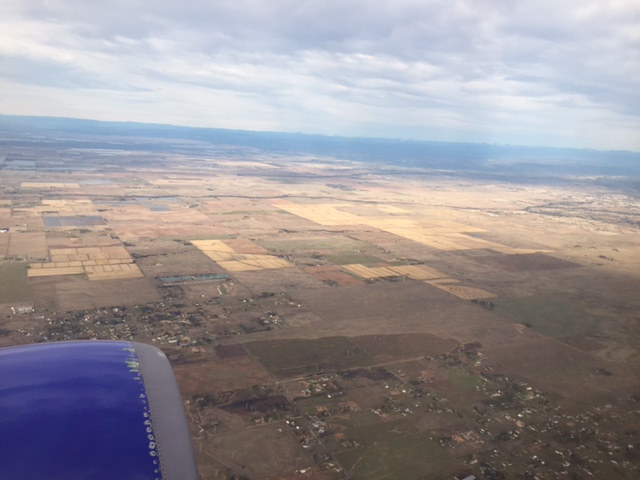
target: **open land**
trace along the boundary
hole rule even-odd
[[[568,176],[531,181],[422,167],[271,150],[230,143],[47,131],[38,134],[12,129],[1,131],[0,200],[0,346],[79,339],[127,339],[155,344],[170,357],[183,397],[203,480],[461,479],[473,474],[477,479],[637,479],[640,475],[640,195],[625,181]]]

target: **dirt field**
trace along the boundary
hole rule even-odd
[[[6,233],[2,234],[0,234],[0,259],[2,259],[7,255],[10,236]]]
[[[48,254],[46,246],[46,238],[44,232],[32,232],[28,233],[10,233],[9,243],[7,255],[12,256],[27,256],[35,259],[47,258]]]
[[[270,381],[269,375],[258,363],[248,356],[238,356],[218,360],[210,359],[206,362],[191,363],[174,366],[174,372],[181,386],[181,390],[184,396],[189,398],[195,395],[209,392],[224,391],[248,387]]]
[[[313,266],[304,268],[305,272],[322,281],[330,285],[346,286],[363,285],[362,281],[350,275],[346,274],[333,266]]]
[[[56,283],[56,293],[58,308],[63,311],[74,310],[84,310],[116,305],[130,305],[143,304],[160,301],[160,297],[155,289],[150,285],[146,279],[121,279],[115,280],[109,279],[98,282],[93,282],[77,277],[67,277]]]

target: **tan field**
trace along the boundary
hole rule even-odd
[[[23,182],[21,185],[22,188],[29,189],[41,189],[48,190],[46,189],[69,188],[80,188],[80,185],[77,183],[64,183],[34,182]]]
[[[291,263],[271,255],[253,254],[237,253],[233,248],[223,241],[217,240],[195,240],[191,242],[197,247],[208,257],[229,272],[235,272],[268,269],[275,269],[293,267]]]
[[[144,276],[138,267],[132,264],[133,260],[125,248],[117,245],[101,247],[49,248],[50,262],[38,262],[30,264],[27,277],[38,277],[85,274],[89,280],[111,280],[129,278],[139,278]]]

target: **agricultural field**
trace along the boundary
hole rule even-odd
[[[0,264],[0,303],[6,304],[11,303],[29,302],[32,301],[32,289],[27,281],[27,265],[23,263],[11,263]]]
[[[580,177],[529,182],[505,176],[486,179],[461,170],[447,171],[406,164],[387,164],[192,140],[152,142],[139,137],[114,137],[117,148],[98,136],[78,133],[83,144],[61,138],[7,137],[0,147],[0,209],[0,346],[78,339],[126,339],[155,344],[168,355],[180,386],[202,480],[316,480],[461,479],[472,475],[479,479],[640,479],[640,223],[640,198],[634,193]]]

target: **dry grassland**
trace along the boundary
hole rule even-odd
[[[207,184],[207,180],[199,179],[191,179],[176,177],[178,178],[170,178],[150,179],[149,182],[150,183],[157,186],[203,186]]]
[[[132,305],[156,302],[161,298],[156,290],[143,278],[133,278],[103,279],[99,282],[92,282],[80,277],[66,276],[55,282],[56,300],[58,309],[63,311],[98,308],[116,305]]]
[[[298,216],[302,217],[319,224],[328,226],[347,225],[355,225],[363,223],[363,219],[355,215],[337,210],[341,206],[351,206],[346,204],[342,205],[338,204],[328,205],[324,204],[312,205],[282,204],[274,204],[273,206],[281,209]]]
[[[215,225],[207,215],[194,209],[182,209],[178,211],[158,212],[150,212],[148,208],[141,206],[124,206],[101,214],[107,220],[109,225],[121,240],[130,242],[147,241],[152,238],[172,237],[170,238],[217,237],[223,235],[236,233],[222,225]]]
[[[51,235],[47,235],[47,244],[50,249],[59,248],[73,248],[82,247],[105,246],[115,246],[119,244],[119,241],[108,236],[92,235],[84,235],[80,237],[56,237]]]
[[[304,268],[303,270],[319,280],[331,283],[332,282],[340,286],[347,286],[362,285],[363,281],[345,273],[334,266],[313,266]]]
[[[441,279],[436,279],[425,281],[425,283],[427,283],[433,286],[439,287],[443,285],[457,284],[461,282],[460,281],[456,279],[448,278],[439,278]]]
[[[9,242],[9,234],[0,234],[0,258],[1,258],[7,255],[7,253]]]
[[[58,208],[72,208],[80,206],[93,206],[93,202],[91,200],[87,199],[43,199],[41,204],[45,205]]]
[[[120,197],[125,195],[123,188],[113,186],[91,185],[83,185],[83,191],[84,193],[93,197]]]
[[[435,218],[423,219],[419,222],[411,218],[395,218],[365,217],[339,211],[338,207],[349,207],[349,204],[338,204],[300,205],[279,203],[272,205],[288,212],[319,224],[327,226],[350,225],[364,225],[382,230],[422,244],[435,249],[445,251],[480,249],[490,249],[507,254],[535,253],[543,250],[513,248],[494,242],[468,236],[466,233],[483,233],[485,229],[466,225],[451,221]],[[383,205],[378,209],[391,213],[411,213],[405,210],[395,207]]]
[[[54,213],[68,215],[96,215],[98,211],[91,200],[69,200],[47,199],[42,201],[42,205],[34,208],[33,211],[37,213],[42,213],[46,212],[49,216],[54,215]]]
[[[276,169],[279,167],[261,162],[256,161],[242,160],[235,160],[216,160],[216,165],[219,166],[231,167],[234,169],[238,169],[243,170],[249,168],[270,169]]]
[[[148,187],[140,187],[136,186],[132,187],[126,186],[122,186],[122,197],[150,197],[165,196],[169,196],[168,192],[152,186]]]
[[[211,357],[206,363],[179,365],[173,366],[176,377],[180,378],[184,394],[190,396],[202,392],[202,385],[215,384],[221,390],[228,390],[249,387],[256,384],[269,381],[269,375],[261,365],[250,356],[246,355],[219,360]]]
[[[9,239],[8,256],[21,256],[23,255],[35,257],[46,257],[48,253],[46,246],[45,232],[27,232],[23,233],[9,233]]]
[[[412,213],[411,211],[401,208],[393,206],[387,205],[380,205],[376,207],[376,208],[381,211],[386,213],[397,214],[408,214]]]
[[[225,240],[225,243],[232,248],[235,252],[243,254],[261,254],[268,255],[269,251],[262,247],[247,239],[239,238],[233,239]]]
[[[236,261],[223,261],[218,263],[221,267],[230,272],[248,271],[255,270],[277,269],[293,267],[293,265],[284,260],[273,257],[269,258],[257,259],[247,259]]]
[[[13,212],[14,216],[21,219],[26,218],[38,218],[39,222],[43,222],[43,215],[49,218],[54,217],[65,217],[76,218],[79,226],[83,221],[83,217],[99,217],[98,211],[90,200],[71,200],[45,199],[38,205],[26,208],[16,208]],[[64,221],[58,225],[53,224],[49,226],[70,226]]]
[[[51,182],[21,182],[21,188],[30,189],[44,189],[67,188],[80,188],[80,183],[73,183]]]
[[[412,231],[418,231],[427,234],[453,234],[461,232],[472,233],[487,231],[483,229],[439,218],[423,217],[419,219],[412,218],[384,217],[376,217],[374,218],[366,218],[366,224],[383,230],[398,229],[406,229]]]

